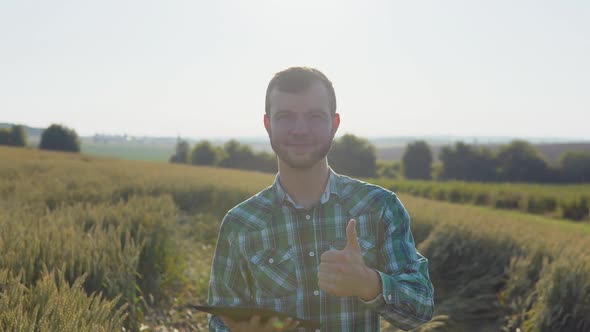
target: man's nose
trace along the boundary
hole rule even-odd
[[[308,131],[308,124],[305,118],[303,117],[296,117],[293,124],[292,125],[291,130],[291,134],[297,135],[300,134],[306,134]]]

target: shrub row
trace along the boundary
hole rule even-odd
[[[549,187],[545,190],[519,190],[519,187],[515,187],[487,184],[470,184],[458,182],[442,183],[419,181],[399,181],[395,182],[378,180],[375,182],[395,192],[402,193],[408,193],[414,196],[449,202],[487,206],[500,209],[510,209],[535,214],[545,214],[576,221],[588,220],[590,216],[590,210],[589,193],[574,193],[564,196],[557,192],[553,193]]]

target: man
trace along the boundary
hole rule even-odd
[[[321,331],[379,331],[381,317],[401,329],[411,329],[430,320],[434,309],[432,284],[429,279],[427,260],[416,251],[407,212],[394,193],[380,187],[337,174],[328,165],[327,156],[340,122],[332,83],[319,70],[303,67],[292,67],[276,74],[269,83],[266,93],[266,110],[264,124],[273,149],[278,157],[278,172],[274,184],[230,210],[222,221],[212,266],[209,293],[209,305],[251,306],[272,309],[306,319],[322,321]],[[284,331],[297,327],[291,318],[280,323],[276,317],[263,324],[256,315],[248,321],[236,322],[229,318],[213,315],[208,324],[211,331]]]

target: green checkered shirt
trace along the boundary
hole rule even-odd
[[[427,259],[417,252],[411,231],[409,215],[395,194],[383,188],[338,174],[330,170],[329,181],[320,203],[308,210],[295,205],[280,185],[278,174],[272,185],[229,211],[222,221],[211,270],[208,303],[212,305],[255,306],[289,313],[300,318],[322,321],[321,331],[380,331],[380,316],[396,327],[407,330],[429,321],[434,312],[433,288],[429,278]],[[379,272],[383,291],[372,301],[364,301],[356,297],[336,297],[319,290],[317,276],[321,253],[331,249],[343,249],[346,244],[346,227],[350,219],[357,220],[357,234],[365,264]],[[214,314],[209,321],[209,331],[230,331]],[[308,331],[299,327],[296,331]]]

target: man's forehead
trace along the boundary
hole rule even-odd
[[[273,88],[270,94],[270,109],[274,111],[293,108],[302,108],[324,109],[328,111],[330,110],[329,94],[325,86],[318,82],[313,84],[301,91],[295,92],[288,92],[280,90],[278,87]]]

